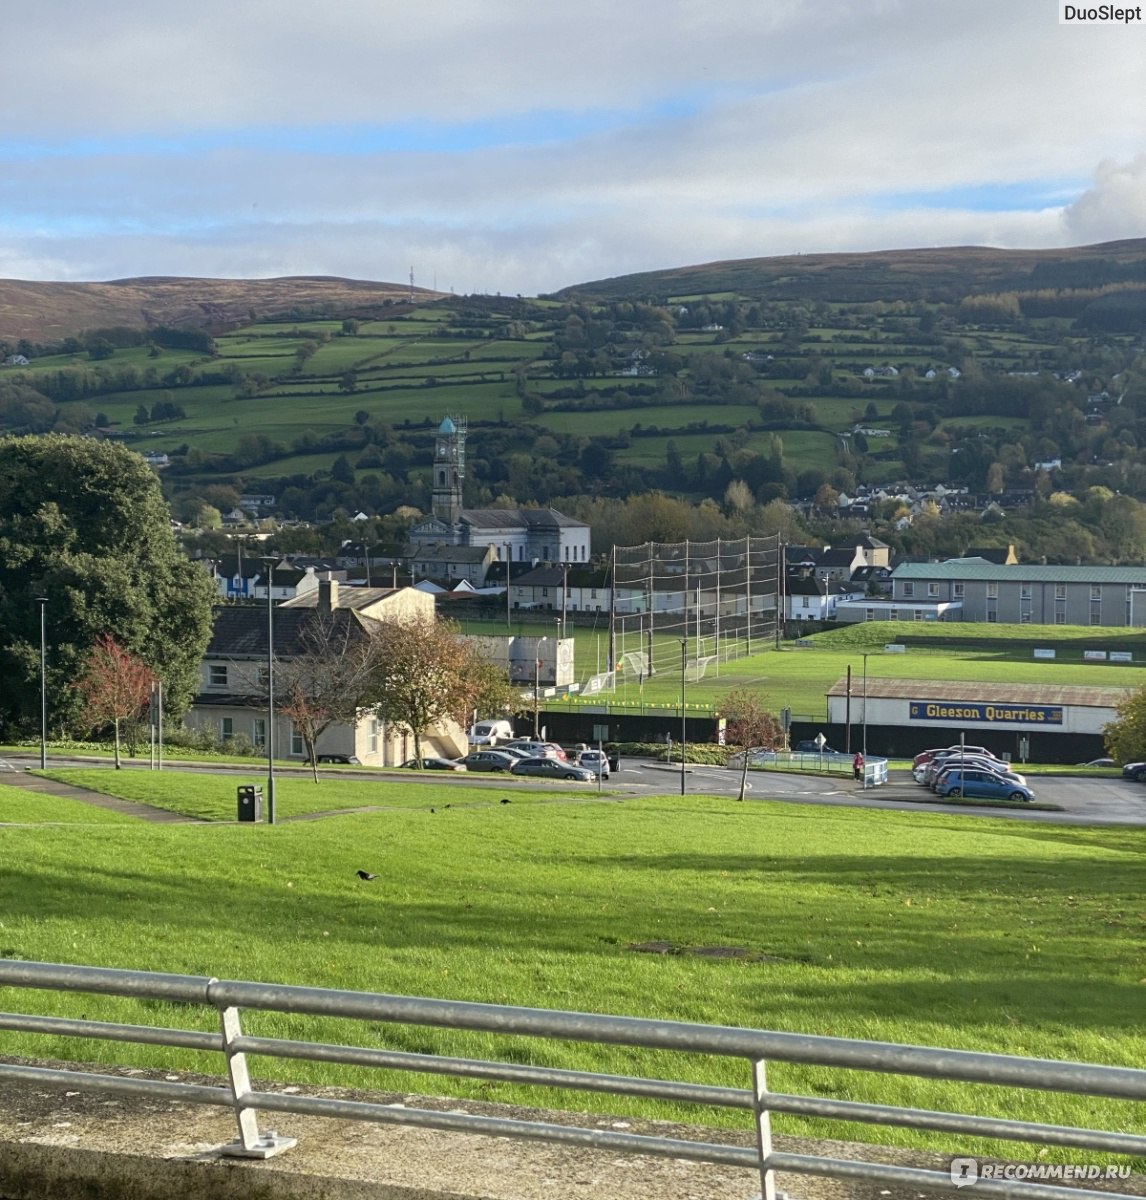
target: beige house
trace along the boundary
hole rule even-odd
[[[267,706],[264,681],[268,654],[268,612],[262,605],[217,607],[213,633],[201,665],[200,688],[184,720],[189,727],[210,730],[221,743],[241,735],[257,747],[267,747]],[[342,626],[349,637],[368,637],[379,621],[434,615],[434,598],[410,588],[390,589],[340,588],[338,582],[323,580],[314,592],[299,596],[273,609],[274,660],[282,661],[304,652],[306,627],[320,614]],[[414,756],[413,736],[365,712],[355,724],[333,724],[318,738],[317,755],[353,756],[364,765],[395,766]],[[457,758],[468,751],[466,732],[449,720],[435,727],[422,740],[423,755]],[[304,741],[291,721],[276,710],[274,729],[275,758],[305,761]]]

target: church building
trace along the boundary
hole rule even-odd
[[[437,545],[493,548],[497,559],[517,562],[588,563],[590,554],[590,527],[551,508],[532,507],[466,509],[461,505],[465,471],[466,419],[446,416],[436,434],[432,481],[432,515],[412,526],[409,539],[417,547]]]

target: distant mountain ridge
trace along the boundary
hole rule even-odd
[[[970,295],[995,292],[1100,288],[1113,284],[1146,288],[1146,237],[1079,247],[1038,250],[1009,250],[974,246],[795,255],[723,261],[626,275],[571,285],[548,297],[564,301],[649,300],[659,302],[727,293],[756,300],[847,302],[918,300],[952,304]],[[299,315],[299,319],[377,316],[396,305],[434,299],[439,293],[402,284],[319,276],[293,276],[265,279],[228,279],[151,276],[100,282],[43,282],[0,279],[0,340],[50,343],[94,329],[118,326],[145,328],[161,325],[223,331],[251,321]]]
[[[255,319],[280,318],[297,310],[312,317],[319,313],[334,318],[378,315],[385,308],[410,301],[411,288],[407,285],[323,276],[302,276],[261,279],[221,279],[154,276],[99,282],[41,282],[0,279],[0,339],[14,342],[22,338],[41,343],[55,342],[93,329],[120,326],[147,328],[161,325],[222,331]],[[437,293],[415,287],[413,297],[423,301],[434,298]]]
[[[955,302],[970,294],[1013,290],[1090,288],[1116,283],[1146,283],[1146,237],[1072,248],[1013,250],[974,246],[812,254],[733,260],[626,275],[573,285],[552,294],[550,298],[591,302],[628,299],[669,301],[678,298],[731,293],[750,299],[833,301],[838,302],[904,301]]]

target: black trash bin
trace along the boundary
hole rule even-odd
[[[263,791],[262,786],[252,785],[242,785],[237,788],[237,799],[238,811],[237,818],[239,822],[262,822],[262,813]]]

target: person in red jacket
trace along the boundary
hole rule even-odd
[[[853,758],[853,776],[856,781],[862,782],[864,778],[864,769],[865,761],[862,752],[857,751]]]

